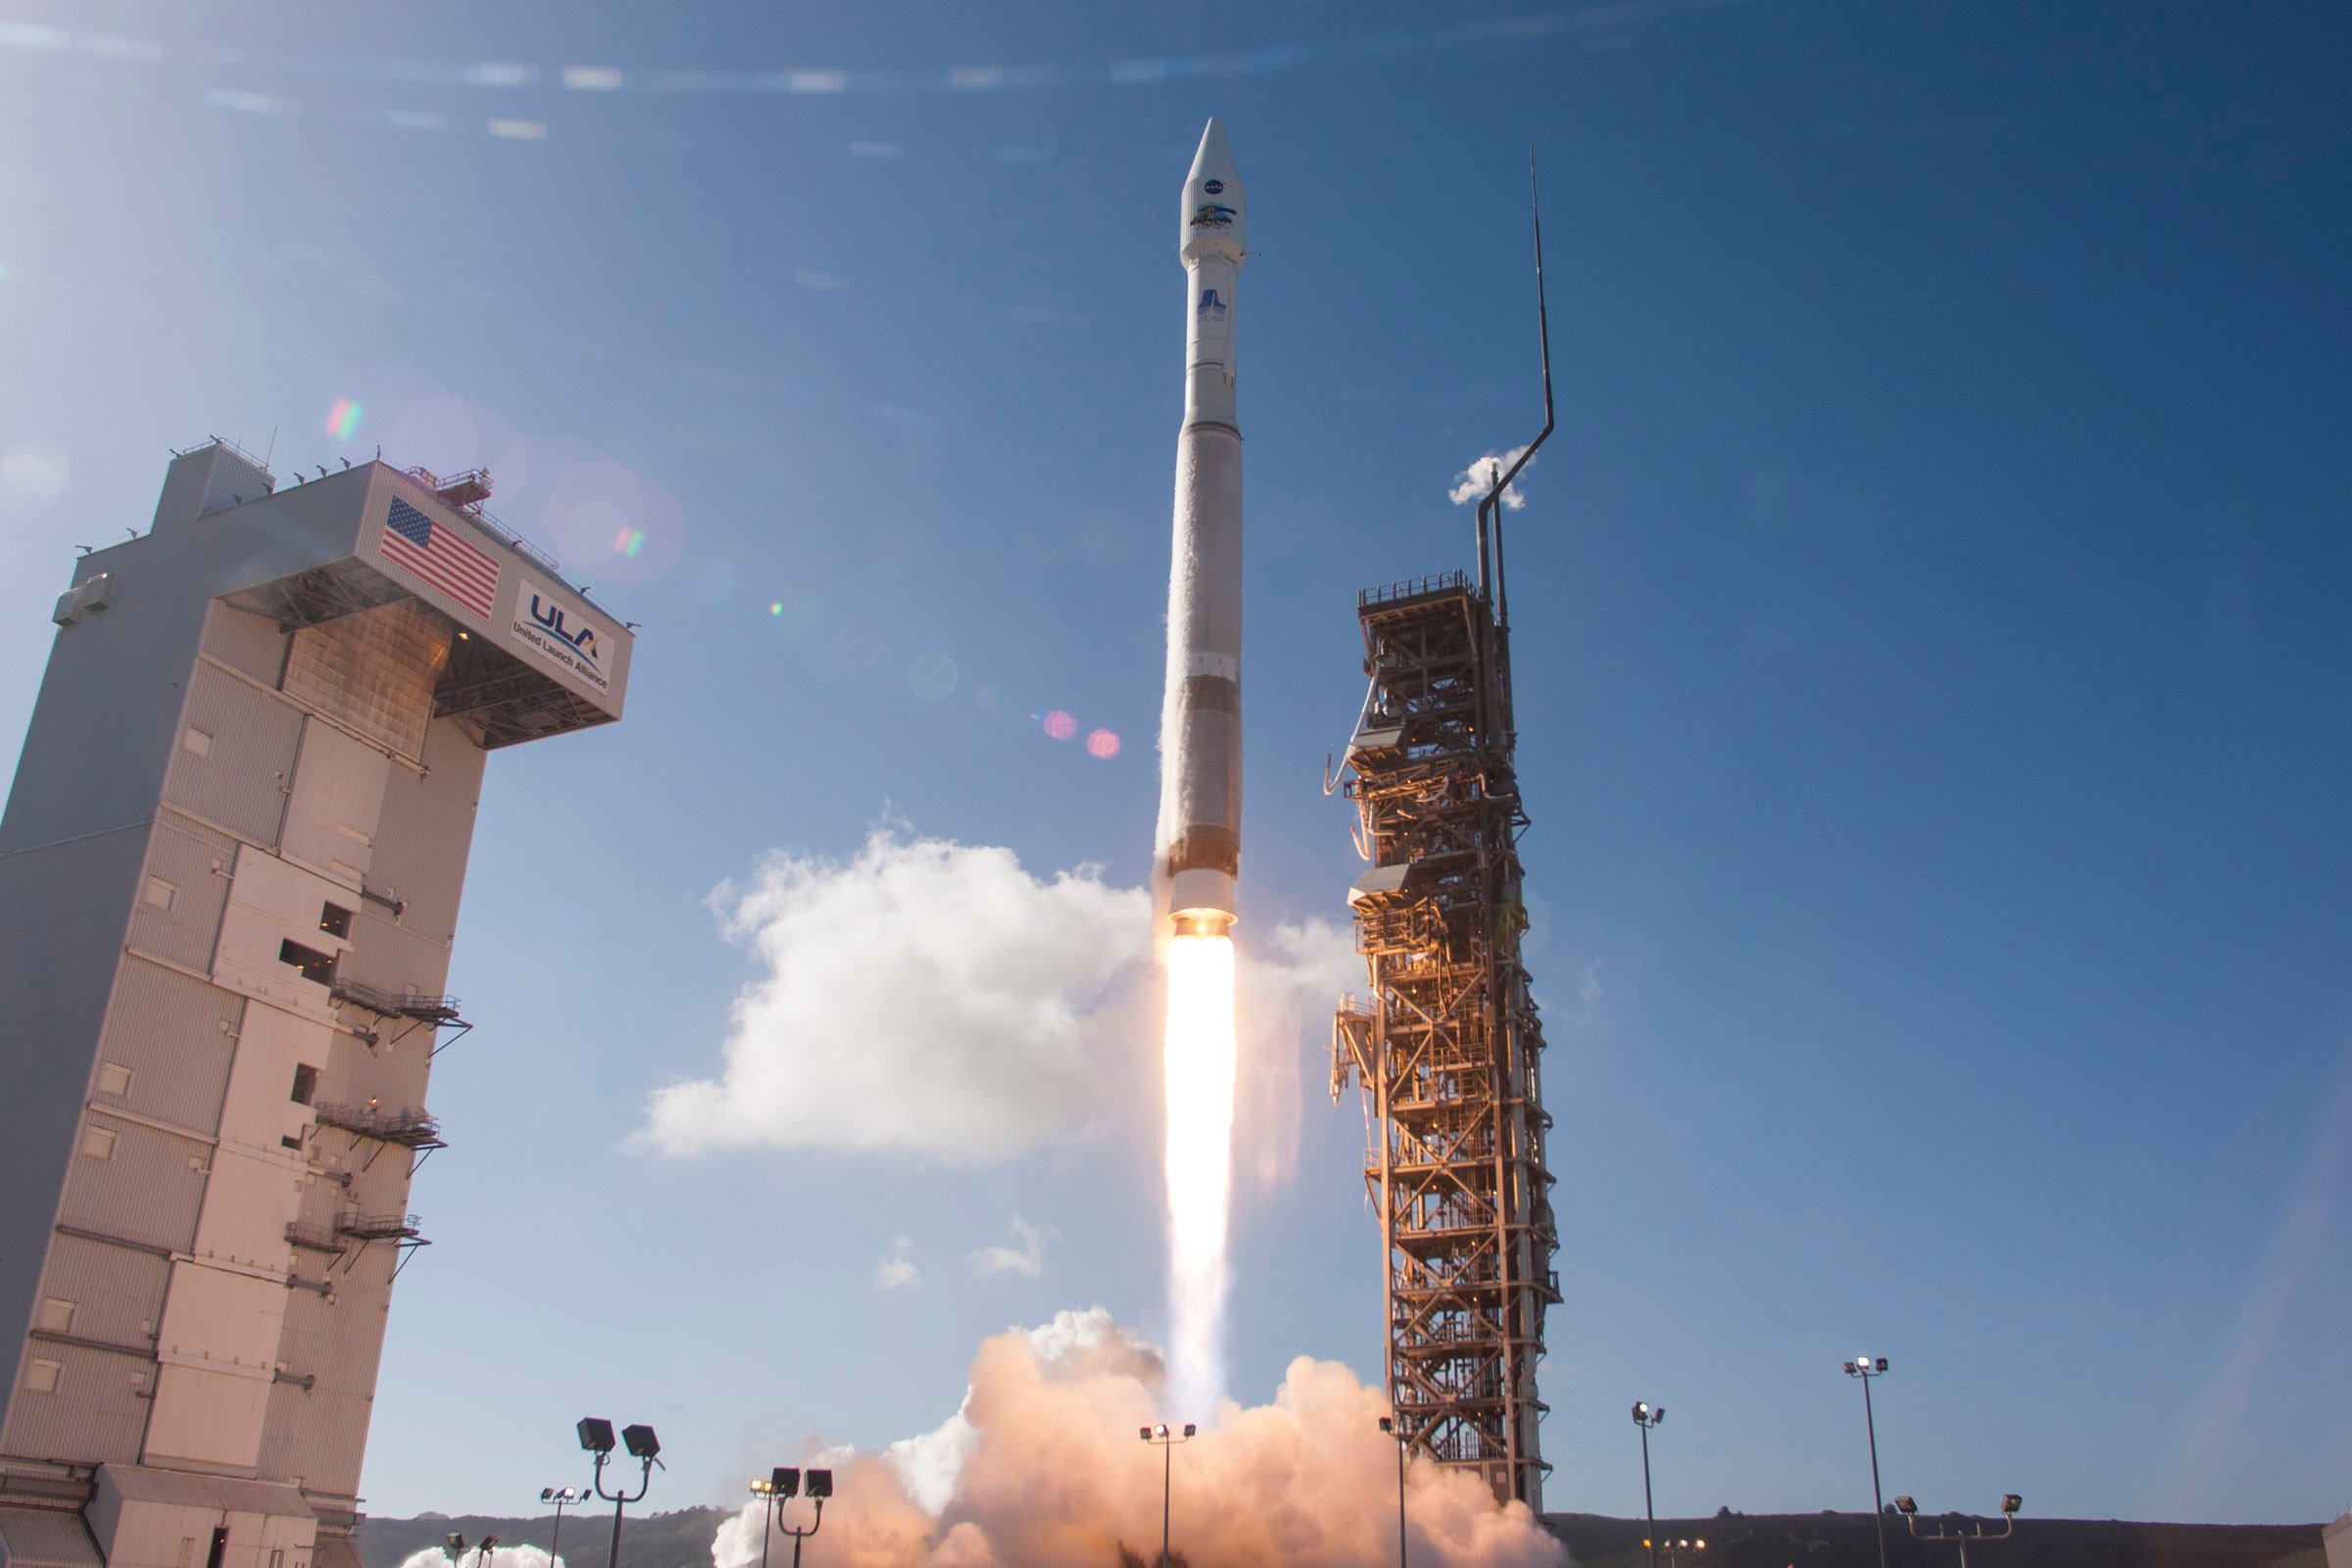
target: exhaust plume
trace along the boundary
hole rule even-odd
[[[877,1455],[831,1454],[837,1485],[815,1550],[829,1568],[1110,1568],[1123,1548],[1149,1560],[1158,1551],[1163,1455],[1138,1440],[1138,1428],[1157,1420],[1165,1399],[1161,1358],[1097,1308],[987,1340],[975,1357],[964,1406],[936,1432]],[[1376,1429],[1387,1402],[1341,1364],[1297,1358],[1271,1403],[1247,1407],[1225,1400],[1213,1425],[1172,1452],[1171,1544],[1178,1555],[1202,1568],[1356,1568],[1395,1560],[1397,1472],[1394,1442]],[[1406,1479],[1409,1558],[1422,1568],[1564,1568],[1566,1553],[1522,1502],[1499,1506],[1478,1478],[1416,1461]],[[721,1523],[711,1545],[713,1568],[757,1568],[760,1542],[760,1511],[751,1507]],[[807,1525],[808,1505],[797,1502],[787,1522]]]

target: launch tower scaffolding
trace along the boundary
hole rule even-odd
[[[1372,1001],[1344,1004],[1335,1020],[1332,1090],[1336,1100],[1352,1079],[1369,1096],[1374,1120],[1365,1173],[1384,1240],[1389,1391],[1402,1439],[1439,1463],[1480,1473],[1498,1496],[1542,1507],[1537,1363],[1543,1352],[1545,1308],[1559,1299],[1540,1076],[1543,1037],[1519,950],[1526,925],[1516,840],[1526,821],[1515,772],[1506,629],[1485,593],[1457,572],[1364,592],[1358,610],[1371,690],[1348,758],[1347,794],[1360,811],[1359,847],[1372,863],[1350,894],[1358,947],[1367,966]]]

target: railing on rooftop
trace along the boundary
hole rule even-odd
[[[1359,608],[1454,590],[1466,590],[1469,584],[1465,572],[1457,570],[1406,579],[1359,592]]]
[[[477,467],[445,477],[421,466],[413,466],[400,470],[448,504],[458,508],[499,542],[561,578],[563,568],[549,556],[483,509],[481,502],[492,492],[489,470]]]

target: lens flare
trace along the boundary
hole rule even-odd
[[[340,441],[349,441],[357,432],[364,415],[364,405],[357,400],[345,398],[336,401],[328,413],[324,432]]]
[[[1106,728],[1097,728],[1090,733],[1086,742],[1086,749],[1096,759],[1107,760],[1117,757],[1121,749],[1121,741],[1116,733]]]
[[[1170,939],[1166,956],[1167,1004],[1163,1060],[1166,1106],[1165,1176],[1169,1220],[1173,1410],[1206,1420],[1222,1388],[1223,1322],[1229,1283],[1227,1249],[1237,1056],[1234,945],[1228,936],[1178,935]]]
[[[1076,734],[1078,726],[1075,716],[1063,710],[1051,710],[1043,717],[1042,724],[1047,735],[1057,741],[1068,740]]]
[[[633,561],[639,558],[645,546],[646,536],[644,530],[623,524],[615,533],[612,545],[613,553],[623,559]]]

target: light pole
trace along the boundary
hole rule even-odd
[[[483,1537],[477,1547],[475,1568],[487,1568],[492,1554],[499,1543],[499,1538],[494,1535]]]
[[[549,1553],[552,1568],[561,1568],[560,1550],[561,1531],[564,1506],[585,1500],[591,1494],[582,1489],[566,1488],[543,1488],[540,1495],[543,1503],[554,1503],[556,1512],[553,1536]]]
[[[1842,1364],[1844,1372],[1860,1381],[1864,1392],[1874,1494],[1874,1520],[1876,1528],[1881,1568],[1886,1568],[1886,1551],[1884,1526],[1885,1508],[1875,1446],[1875,1415],[1872,1408],[1870,1388],[1871,1380],[1887,1372],[1888,1363],[1886,1357],[1859,1356]]]
[[[1172,1485],[1172,1447],[1189,1441],[1196,1435],[1197,1427],[1191,1423],[1184,1424],[1180,1433],[1173,1433],[1166,1423],[1140,1428],[1142,1441],[1163,1448],[1163,1540],[1158,1568],[1167,1568],[1170,1561],[1170,1523]]]
[[[815,1503],[815,1518],[808,1529],[785,1527],[781,1520],[783,1510],[793,1496],[803,1493],[803,1472],[796,1467],[774,1467],[766,1480],[755,1479],[749,1486],[753,1495],[764,1498],[760,1565],[765,1568],[768,1537],[771,1522],[777,1531],[794,1537],[793,1568],[799,1568],[803,1542],[820,1531],[824,1501],[832,1495],[832,1472],[828,1469],[810,1469],[806,1472],[806,1495]]]
[[[1636,1401],[1632,1407],[1632,1418],[1641,1430],[1644,1484],[1645,1512],[1648,1528],[1644,1543],[1651,1568],[1655,1568],[1657,1557],[1655,1539],[1654,1503],[1652,1497],[1648,1438],[1650,1431],[1661,1423],[1665,1413],[1662,1406],[1652,1406],[1645,1401]]]
[[[1923,1535],[1918,1529],[1917,1503],[1909,1495],[1898,1495],[1894,1505],[1905,1516],[1912,1538],[1925,1542],[1952,1542],[1958,1545],[1960,1568],[1967,1568],[1967,1545],[1970,1541],[1997,1541],[2009,1539],[2014,1533],[2015,1517],[2022,1507],[2022,1497],[2015,1494],[2005,1494],[2002,1499],[2003,1530],[1997,1535],[1986,1534],[1983,1519],[1972,1520],[1973,1531],[1946,1527],[1939,1523],[1934,1533]]]
[[[1406,1455],[1408,1440],[1396,1420],[1391,1417],[1381,1417],[1378,1429],[1396,1439],[1397,1449],[1397,1532],[1399,1568],[1407,1568],[1407,1549],[1405,1504]]]
[[[630,1456],[641,1460],[641,1485],[637,1493],[630,1495],[618,1490],[607,1493],[601,1477],[616,1444],[612,1424],[602,1418],[582,1418],[576,1428],[582,1448],[595,1454],[594,1488],[597,1497],[613,1502],[615,1511],[607,1568],[617,1568],[617,1557],[624,1504],[642,1499],[650,1489],[650,1471],[658,1464],[661,1446],[653,1427],[635,1423],[621,1430],[620,1439]]]

